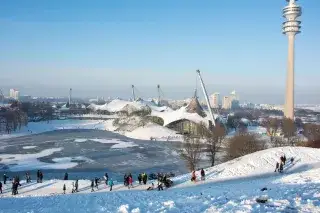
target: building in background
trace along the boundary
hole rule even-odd
[[[224,96],[223,99],[222,108],[225,109],[230,109],[231,105],[230,107],[230,100],[229,96]]]
[[[215,108],[219,108],[220,96],[220,94],[218,93],[213,93],[210,98],[211,100],[210,99],[211,105],[214,109]]]
[[[10,90],[9,94],[10,92],[9,97],[16,100],[20,100],[19,99],[20,92],[18,90],[14,89],[10,89]]]

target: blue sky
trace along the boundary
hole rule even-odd
[[[191,94],[196,84],[196,68],[201,70],[209,92],[219,91],[225,96],[229,90],[236,89],[244,99],[260,102],[282,102],[284,90],[287,52],[287,38],[281,34],[281,25],[283,21],[281,10],[287,4],[285,0],[260,1],[256,0],[229,1],[215,0],[190,1],[186,0],[161,0],[156,1],[146,0],[109,1],[101,0],[67,0],[44,1],[40,0],[2,0],[0,8],[0,84],[2,88],[17,87],[24,93],[30,93],[34,95],[63,95],[68,87],[72,87],[78,97],[96,95],[127,97],[130,93],[130,85],[135,84],[144,97],[153,95],[153,88],[160,84],[168,97],[185,97]],[[297,2],[303,7],[302,24],[302,33],[296,37],[296,83],[297,99],[301,102],[314,102],[316,97],[319,97],[320,38],[319,34],[320,0],[302,0]]]

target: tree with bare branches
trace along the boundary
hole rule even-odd
[[[226,135],[226,131],[225,127],[218,123],[214,126],[212,130],[208,135],[206,139],[207,148],[209,157],[211,162],[211,166],[214,166],[216,161],[216,157],[217,153],[221,150],[222,143],[224,140]]]
[[[200,160],[202,148],[201,143],[199,138],[192,137],[188,136],[187,135],[184,139],[184,141],[181,146],[180,153],[181,156],[185,161],[187,165],[187,167],[191,170],[189,171],[194,171]]]
[[[252,134],[239,134],[241,135],[236,135],[229,140],[227,144],[226,150],[226,154],[225,159],[226,161],[234,159],[254,152],[266,149],[267,147],[266,141],[262,139],[258,135]]]

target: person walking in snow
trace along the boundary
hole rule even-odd
[[[274,172],[275,172],[279,171],[279,162],[276,162],[276,167]]]
[[[37,173],[37,183],[40,183],[40,170],[38,170]]]
[[[143,184],[146,185],[147,183],[148,177],[146,173],[144,173],[142,179],[143,177]]]
[[[98,186],[99,180],[96,176],[95,181],[95,186],[97,189],[98,191]]]
[[[141,185],[142,180],[142,176],[141,172],[138,176],[139,185]]]
[[[31,182],[31,178],[28,172],[26,172],[26,182],[29,183]]]
[[[108,186],[108,182],[109,178],[107,173],[105,173],[104,177],[106,186]]]
[[[72,189],[71,193],[75,193],[75,184],[76,183],[72,182]]]
[[[75,185],[75,192],[78,192],[78,180],[76,180]]]
[[[124,186],[127,186],[128,184],[128,177],[126,173],[124,176]]]
[[[94,180],[92,180],[91,183],[91,192],[94,192]]]
[[[42,183],[43,179],[43,174],[40,170],[39,175],[40,183]]]
[[[205,179],[205,172],[203,168],[201,170],[201,180],[204,181]]]
[[[161,182],[158,182],[158,191],[163,190],[163,186]]]
[[[0,191],[2,195],[2,182],[0,180]]]
[[[64,176],[64,180],[68,180],[68,173],[66,172]]]
[[[3,177],[4,184],[6,184],[7,178],[9,178],[5,175],[7,174],[4,174]]]
[[[286,161],[286,157],[284,153],[283,159],[284,161],[283,162],[285,166]]]
[[[112,191],[112,188],[114,184],[112,178],[108,181],[109,188],[110,186],[110,191]]]
[[[132,176],[129,175],[128,178],[128,189],[133,188],[133,180]]]
[[[66,184],[64,184],[63,187],[63,194],[65,194],[66,190]]]

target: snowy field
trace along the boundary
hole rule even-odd
[[[129,190],[120,183],[114,186],[114,191],[110,193],[108,187],[101,183],[97,192],[91,192],[89,180],[79,180],[79,194],[70,194],[72,181],[50,180],[40,184],[33,183],[27,184],[23,183],[18,195],[13,199],[10,193],[10,186],[6,185],[0,203],[0,212],[93,212],[119,212],[124,213],[129,212],[133,213],[142,212],[244,212],[320,212],[320,149],[283,147],[265,150],[207,169],[207,180],[191,184],[189,174],[180,176],[173,179],[175,187],[161,191],[145,191],[150,184],[140,186],[135,182],[134,188]],[[287,160],[283,175],[274,171],[274,166],[282,154],[286,154],[287,159],[294,157],[293,163]],[[262,197],[269,199],[266,203],[259,203],[255,200]],[[67,186],[67,195],[62,195],[62,187],[65,182]]]

